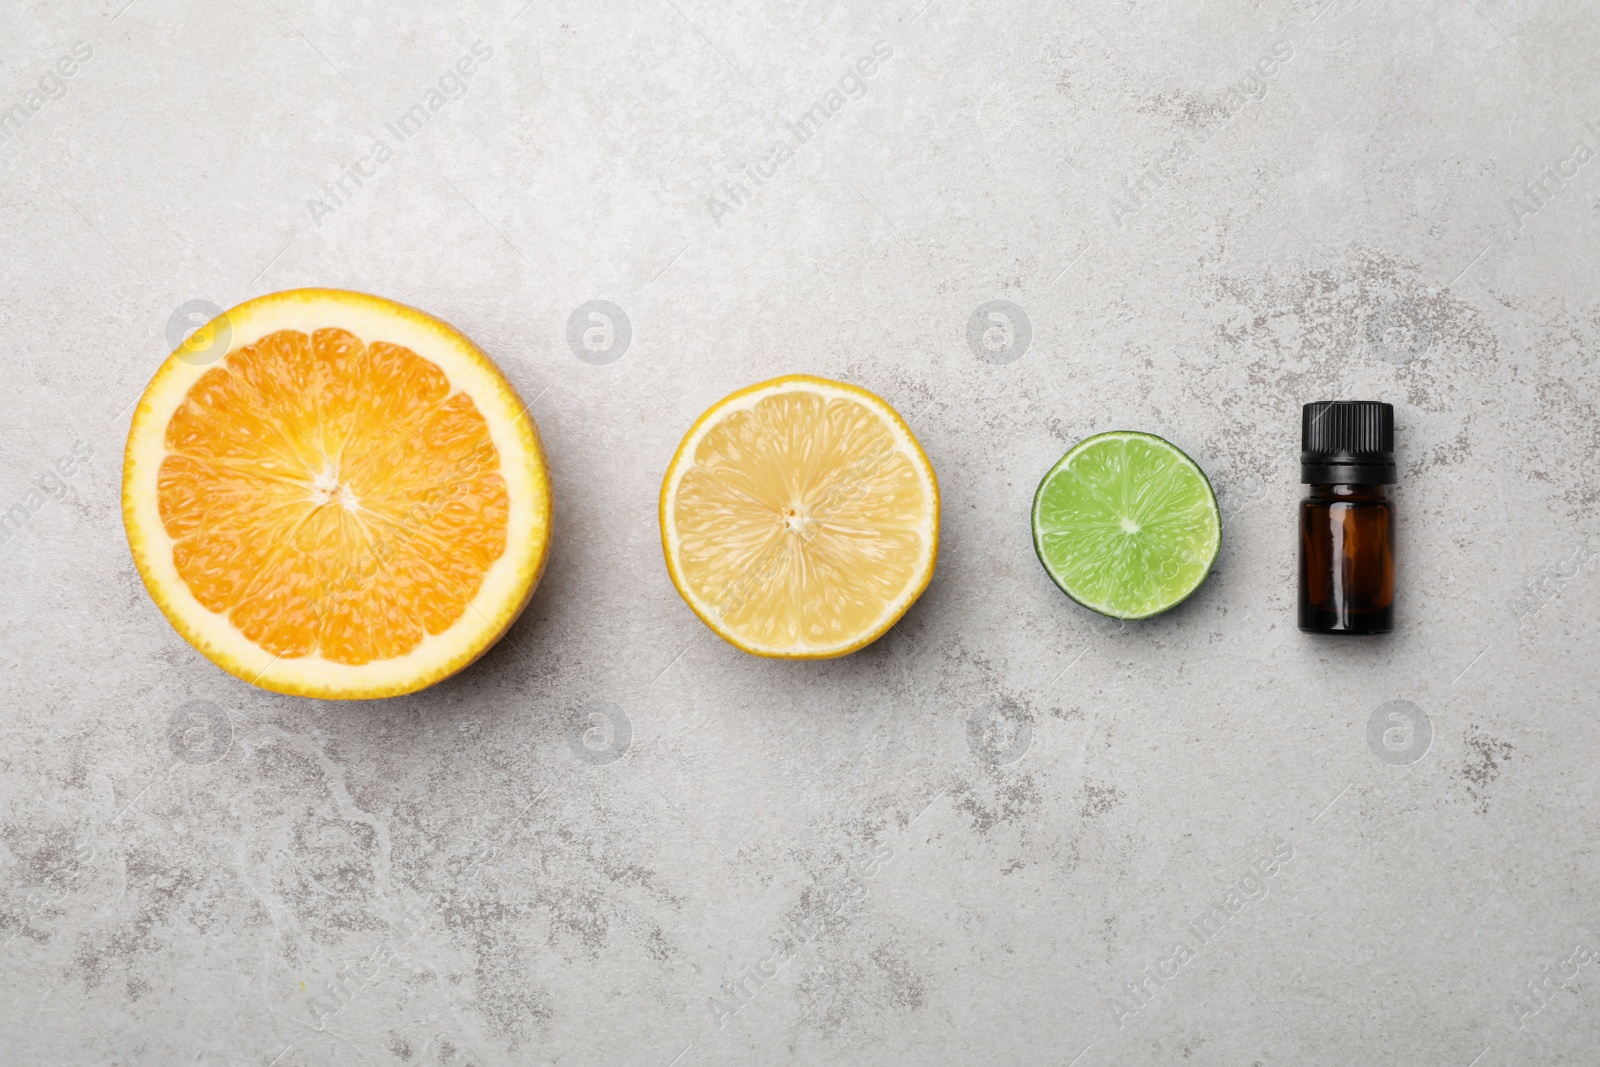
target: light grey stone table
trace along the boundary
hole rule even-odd
[[[0,1062],[32,1065],[885,1064],[1383,1064],[1455,1067],[1600,1063],[1596,597],[1600,16],[1582,0],[885,3],[367,3],[360,0],[9,0],[0,36],[0,350],[4,350],[0,662]],[[120,527],[120,453],[133,401],[197,310],[303,284],[367,289],[439,314],[482,343],[531,402],[552,461],[558,502],[553,558],[529,612],[488,657],[434,690],[385,703],[327,704],[259,692],[214,668],[170,630],[137,579]],[[744,657],[701,626],[666,580],[655,521],[659,478],[692,417],[736,386],[803,370],[871,387],[903,411],[938,469],[944,501],[940,570],[918,606],[878,644],[839,662],[786,664]],[[1190,603],[1145,624],[1113,625],[1067,602],[1033,559],[1026,510],[1039,475],[1076,439],[1112,427],[1166,435],[1211,473],[1225,511],[1218,568]],[[1401,468],[1400,632],[1380,641],[1309,639],[1292,626],[1299,405],[1337,396],[1395,403]]]

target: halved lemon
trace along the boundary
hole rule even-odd
[[[884,634],[923,592],[934,572],[938,549],[939,497],[933,468],[904,420],[885,401],[862,388],[811,376],[793,375],[750,386],[715,403],[691,428],[668,466],[660,502],[660,524],[668,573],[681,596],[708,627],[742,651],[761,656],[796,659],[832,658],[858,650]]]
[[[180,635],[218,666],[258,686],[281,693],[332,699],[385,698],[430,686],[474,661],[506,631],[525,607],[546,563],[552,496],[537,427],[509,383],[478,347],[450,326],[414,309],[372,296],[328,289],[301,289],[253,299],[219,316],[167,358],[150,383],[133,417],[125,455],[123,497],[124,525],[137,567],[153,599]]]

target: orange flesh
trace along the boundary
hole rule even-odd
[[[682,476],[674,506],[681,577],[731,629],[764,646],[833,643],[869,629],[917,577],[926,542],[927,494],[911,462],[877,414],[858,402],[795,391],[768,397],[719,421],[697,445],[693,467]]]
[[[441,368],[406,348],[382,342],[367,344],[343,329],[319,329],[311,335],[284,329],[236,350],[197,380],[167,426],[158,486],[160,513],[180,576],[202,606],[225,615],[250,641],[285,659],[314,655],[349,666],[402,656],[459,620],[506,543],[508,496],[487,424],[468,395],[453,392]]]

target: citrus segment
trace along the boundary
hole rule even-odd
[[[1187,598],[1209,574],[1220,544],[1220,520],[1215,498],[1206,476],[1187,455],[1160,437],[1136,432],[1118,431],[1092,436],[1072,448],[1042,479],[1034,499],[1032,522],[1035,549],[1050,578],[1075,601],[1096,612],[1121,619],[1140,619],[1165,611]]]
[[[864,389],[797,374],[757,385],[724,398],[701,417],[680,445],[664,480],[661,504],[663,546],[671,579],[692,609],[717,633],[747,653],[784,658],[824,658],[852,652],[882,635],[916,599],[931,578],[937,554],[938,492],[932,468],[908,427],[887,403]]]
[[[152,381],[133,419],[124,474],[124,520],[139,569],[153,597],[182,635],[225,669],[271,690],[329,697],[385,696],[412,691],[457,671],[491,645],[523,608],[543,566],[549,531],[549,486],[536,429],[507,382],[471,342],[438,320],[378,298],[329,290],[300,290],[254,300],[225,314],[233,347],[212,366],[196,366],[174,352]]]

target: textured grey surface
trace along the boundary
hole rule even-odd
[[[22,1064],[1173,1064],[1589,1065],[1600,1060],[1596,725],[1597,206],[1600,20],[1583,0],[887,3],[374,4],[356,0],[9,2],[0,33],[0,107],[20,106],[0,142],[0,349],[4,354],[0,663],[0,1061]],[[433,311],[480,341],[534,404],[558,492],[554,555],[530,611],[482,662],[434,690],[391,702],[341,705],[278,697],[225,676],[173,634],[138,582],[120,529],[120,451],[132,404],[165,352],[175,310],[307,284],[365,289]],[[697,623],[664,576],[654,512],[660,476],[690,417],[738,385],[800,369],[874,388],[904,412],[939,471],[945,522],[939,571],[919,605],[877,645],[838,662],[783,665],[742,656]],[[1125,627],[1091,617],[1054,590],[1030,551],[1026,506],[1038,476],[1077,438],[1122,426],[1169,436],[1211,473],[1226,509],[1218,570],[1169,616]],[[1292,628],[1298,405],[1332,396],[1393,400],[1401,444],[1400,632],[1382,641],[1311,640]],[[632,338],[612,363],[568,347],[569,316],[593,299],[624,309]],[[991,349],[1005,324],[973,314],[991,299],[1019,305],[1032,332],[1026,353]],[[420,102],[428,123],[402,143],[384,126]],[[478,41],[493,53],[458,83],[448,75]],[[876,46],[893,54],[859,83],[845,74]],[[786,126],[821,102],[820,130],[803,141]]]

